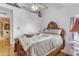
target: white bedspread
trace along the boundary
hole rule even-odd
[[[40,33],[42,34],[38,35],[28,38],[25,36],[20,36],[19,39],[20,43],[21,43],[25,51],[27,51],[29,49],[30,52],[32,56],[34,55],[37,56],[35,55],[40,56],[44,56],[45,55],[53,49],[59,47],[61,45],[63,41],[62,42],[62,37],[59,35],[53,34],[55,35]]]

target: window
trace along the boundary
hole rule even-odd
[[[74,35],[74,39],[75,41],[79,41],[79,33],[77,32],[75,32]]]

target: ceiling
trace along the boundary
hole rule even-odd
[[[47,7],[50,6],[58,8],[56,7],[60,8],[59,7],[61,8],[64,7],[68,7],[79,6],[79,3],[35,3],[38,4],[43,5]],[[23,7],[27,10],[29,10],[33,4],[34,3],[18,3],[19,5]]]
[[[59,6],[68,6],[66,7],[71,6],[79,6],[79,3],[38,3],[36,4],[46,5]],[[32,3],[17,3],[26,7],[29,7],[34,4]]]

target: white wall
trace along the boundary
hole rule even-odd
[[[43,11],[43,18],[42,16],[43,20],[42,24],[43,22],[42,26],[43,24],[42,29],[47,27],[48,23],[51,21],[53,21],[57,23],[59,27],[64,29],[65,31],[65,41],[67,42],[69,39],[69,30],[70,22],[70,18],[77,14],[79,14],[79,4],[77,5],[68,5],[70,6],[66,5],[64,6],[63,4],[61,7],[61,5],[47,4],[46,4],[48,7],[49,8],[45,11]]]
[[[14,17],[13,24],[13,30],[14,34],[13,32],[13,37],[15,38],[23,34],[30,33],[31,32],[32,33],[40,31],[40,19],[39,18],[34,16],[29,12],[21,10],[14,10],[14,14],[13,12],[14,16],[13,19]]]
[[[13,39],[14,39],[18,37],[23,34],[32,33],[36,33],[40,31],[40,26],[41,28],[40,24],[41,22],[40,21],[42,20],[34,15],[31,15],[33,14],[27,11],[25,11],[21,9],[13,9]],[[14,42],[14,41],[13,40],[13,42]]]

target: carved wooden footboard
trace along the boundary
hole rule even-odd
[[[17,38],[15,41],[14,47],[14,51],[17,56],[27,56],[27,52],[25,52],[22,46],[18,40]]]
[[[15,48],[14,51],[17,56],[28,56],[26,55],[30,56],[30,54],[27,54],[26,50],[25,52],[21,44],[18,39],[16,39],[14,47]],[[62,45],[53,51],[52,51],[47,55],[50,56],[55,56],[59,51],[60,53],[60,50],[64,48],[64,47],[63,43]]]

